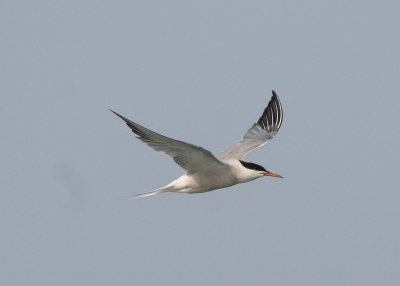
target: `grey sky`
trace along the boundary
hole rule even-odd
[[[400,285],[399,182],[399,121],[400,35],[399,4],[395,1],[0,1],[0,69],[1,180],[0,219],[1,234],[0,285],[352,285]],[[181,174],[181,169],[167,156],[155,152],[136,139],[128,128],[106,108],[110,108],[149,128],[177,139],[197,144],[217,153],[235,144],[261,113],[270,97],[272,88],[278,92],[284,108],[284,123],[279,133],[268,146],[252,153],[247,159],[282,175],[284,180],[268,178],[200,195],[167,194],[131,201],[123,200],[121,196],[148,191],[164,185]]]

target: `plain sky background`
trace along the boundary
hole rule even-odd
[[[7,285],[280,285],[400,285],[399,135],[400,81],[400,6],[397,1],[152,1],[0,1],[0,125],[1,129],[0,152],[1,181],[0,206],[0,285]],[[280,132],[266,148],[258,149],[246,158],[284,176],[284,179],[265,178],[226,189],[198,195],[167,194],[136,200],[124,200],[122,196],[148,191],[160,187],[181,175],[182,171],[169,157],[153,151],[135,138],[122,121],[106,109],[110,108],[162,134],[202,146],[216,153],[234,145],[259,116],[270,98],[272,88],[279,94],[284,108],[284,121]]]

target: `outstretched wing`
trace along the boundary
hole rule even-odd
[[[138,124],[111,110],[116,115],[126,122],[127,125],[131,128],[134,133],[138,135],[137,138],[139,139],[155,150],[165,153],[173,158],[175,162],[185,170],[189,174],[193,173],[205,168],[217,168],[226,167],[226,165],[215,157],[211,152],[201,147],[197,146],[181,141],[176,140],[159,134],[148,129]]]
[[[239,160],[244,158],[247,154],[255,149],[264,145],[272,139],[276,135],[280,128],[282,123],[283,116],[283,112],[281,104],[279,99],[275,91],[272,91],[272,96],[268,104],[263,113],[259,119],[247,132],[242,139],[240,143],[236,146],[225,151],[217,157],[222,160],[234,158]]]

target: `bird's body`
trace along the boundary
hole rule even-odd
[[[185,170],[185,174],[163,187],[153,191],[133,196],[133,198],[144,197],[160,193],[167,192],[188,193],[190,194],[207,192],[217,189],[229,187],[236,184],[250,181],[265,176],[270,176],[282,178],[281,176],[267,171],[261,166],[256,164],[243,161],[242,160],[247,154],[253,150],[266,144],[278,131],[282,123],[283,112],[279,99],[273,90],[273,95],[268,105],[260,118],[247,132],[240,143],[236,146],[227,150],[216,157],[209,151],[197,146],[167,137],[154,132],[126,118],[111,110],[115,114],[125,121],[126,123],[138,137],[141,140],[157,151],[163,152],[170,156]]]
[[[201,170],[192,174],[185,174],[175,180],[166,186],[168,189],[167,191],[186,193],[197,193],[208,192],[217,189],[229,187],[236,184],[245,182],[256,179],[259,176],[253,176],[253,172],[250,172],[240,164],[238,160],[221,161],[224,162],[224,166]]]

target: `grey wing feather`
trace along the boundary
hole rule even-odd
[[[134,122],[115,112],[110,110],[112,112],[123,120],[131,129],[134,133],[138,135],[137,138],[139,139],[155,150],[165,153],[173,158],[175,162],[185,170],[188,174],[196,172],[204,168],[213,168],[226,167],[226,165],[215,157],[211,152],[201,147],[167,137],[152,131]]]
[[[270,141],[278,132],[282,124],[283,114],[282,106],[278,97],[274,90],[272,92],[272,96],[268,104],[263,113],[259,119],[247,132],[242,139],[238,145],[225,151],[217,157],[222,160],[234,158],[235,159],[242,159],[250,152],[255,149],[264,145]]]

